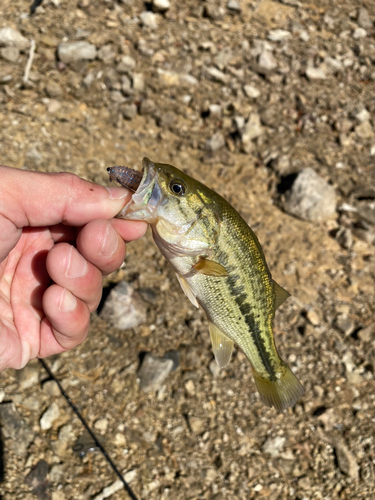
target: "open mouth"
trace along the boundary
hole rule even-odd
[[[132,198],[123,209],[118,216],[130,219],[132,215],[139,220],[149,220],[159,205],[162,200],[162,194],[158,182],[158,171],[153,162],[145,157],[142,162],[143,168],[141,172],[124,166],[116,166],[107,168],[110,180],[118,183],[133,192]]]

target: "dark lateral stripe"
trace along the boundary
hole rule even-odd
[[[270,380],[276,380],[276,374],[273,366],[271,357],[266,349],[265,344],[259,325],[255,320],[254,314],[251,312],[244,317],[249,329],[249,332],[263,364],[270,377]]]
[[[236,283],[240,278],[238,275],[232,274],[228,276],[227,281],[230,293],[234,299],[239,308],[243,318],[247,324],[249,333],[265,369],[269,375],[271,380],[276,380],[276,374],[273,366],[271,357],[266,349],[264,340],[261,332],[259,323],[256,319],[251,306],[247,301],[247,294],[243,293],[246,288],[242,285],[236,285]]]

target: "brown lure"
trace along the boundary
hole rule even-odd
[[[109,179],[113,182],[117,182],[126,188],[134,192],[138,189],[143,176],[143,173],[135,170],[128,167],[122,166],[114,166],[112,167],[108,167],[107,170],[109,174]]]

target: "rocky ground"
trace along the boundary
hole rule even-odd
[[[375,3],[371,1],[288,0],[210,1],[187,0],[181,4],[164,0],[144,3],[140,0],[45,0],[31,18],[26,0],[2,0],[0,7],[0,163],[14,167],[54,172],[69,171],[96,182],[108,184],[106,168],[116,163],[139,168],[142,157],[173,163],[217,190],[237,208],[259,236],[274,278],[293,295],[277,312],[274,329],[281,352],[305,386],[306,394],[294,408],[279,414],[263,405],[255,391],[249,363],[238,349],[227,369],[219,371],[214,363],[205,316],[189,303],[149,235],[129,246],[125,266],[105,281],[107,300],[99,315],[94,313],[90,337],[81,347],[47,361],[98,435],[140,499],[186,500],[201,499],[375,499],[375,377],[375,289]],[[35,360],[20,372],[9,370],[0,374],[0,415],[4,462],[0,476],[0,493],[3,499],[79,500],[128,498],[102,455],[95,450],[57,388]],[[35,53],[29,71],[26,66],[35,44]]]

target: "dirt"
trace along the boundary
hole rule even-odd
[[[121,164],[140,169],[142,156],[178,166],[216,190],[236,207],[258,235],[274,279],[292,294],[275,315],[275,336],[281,353],[307,390],[295,407],[279,414],[261,404],[253,383],[250,364],[237,348],[229,366],[219,372],[214,367],[206,317],[185,298],[170,268],[148,235],[129,245],[125,266],[105,280],[105,287],[124,279],[147,298],[147,323],[122,332],[94,314],[89,338],[81,347],[46,361],[102,440],[119,469],[128,475],[139,499],[187,500],[200,499],[375,499],[374,389],[375,311],[375,3],[368,1],[260,1],[238,2],[239,10],[222,2],[174,2],[166,12],[156,14],[157,29],[141,25],[140,13],[152,10],[152,4],[135,1],[45,0],[31,18],[28,1],[2,0],[0,8],[0,28],[12,27],[37,44],[28,82],[22,81],[30,49],[22,49],[15,62],[0,58],[0,160],[3,165],[52,172],[67,171],[108,186],[106,167]],[[25,456],[17,454],[17,438],[3,438],[4,470],[0,490],[3,500],[36,498],[26,477],[42,459],[49,465],[46,488],[38,490],[39,499],[70,500],[93,498],[117,479],[99,451],[89,452],[82,459],[72,448],[83,432],[83,427],[35,360],[22,372],[8,370],[0,374],[0,393],[4,390],[3,403],[13,401],[20,416],[35,434]],[[283,198],[297,172],[309,166],[336,188],[336,214],[323,222],[303,221],[284,212]],[[143,352],[163,357],[169,351],[178,351],[181,363],[157,391],[141,392],[137,375]],[[64,63],[57,58],[58,45],[67,40],[92,42],[100,54],[93,60]],[[260,129],[252,140],[245,140],[240,124],[252,114],[259,115]],[[60,410],[50,429],[41,430],[40,417],[54,401]],[[122,56],[131,56],[136,66],[126,70],[119,67]],[[261,68],[260,55],[271,54],[276,64]],[[307,68],[321,68],[325,78],[309,78]],[[258,97],[248,97],[244,85],[256,87]],[[223,138],[217,148],[210,139],[219,131]],[[129,498],[123,489],[112,494],[111,499]],[[99,49],[107,45],[107,60]]]

